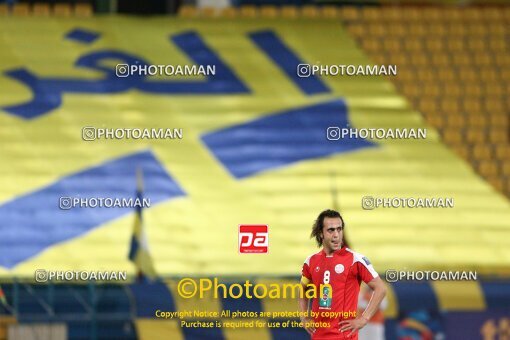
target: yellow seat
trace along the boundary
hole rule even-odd
[[[50,14],[50,9],[49,4],[45,3],[35,3],[32,8],[32,14],[35,16],[49,16]]]
[[[427,56],[420,53],[414,53],[410,55],[411,63],[411,64],[417,67],[422,70],[428,65],[428,58]]]
[[[402,7],[402,19],[407,21],[410,22],[416,22],[421,21],[422,17],[422,8],[409,6],[405,6],[407,7]]]
[[[239,12],[241,17],[248,18],[254,18],[258,16],[258,10],[256,6],[252,5],[243,5],[242,7],[241,5]]]
[[[421,111],[428,114],[431,114],[439,112],[437,101],[428,99],[429,98],[427,98],[419,100],[419,106],[418,104],[420,111]]]
[[[506,44],[504,40],[498,37],[491,37],[488,42],[489,47],[491,51],[498,53],[505,53],[506,49]]]
[[[502,114],[492,114],[489,119],[492,127],[497,127],[505,129],[508,127],[509,123],[509,119],[508,114],[504,113],[500,113]]]
[[[391,57],[392,63],[398,65],[399,71],[399,75],[400,73],[401,72],[408,72],[410,71],[406,68],[409,64],[409,59],[408,54],[400,52],[396,52],[398,53],[394,53]]]
[[[459,79],[463,82],[476,82],[478,79],[478,74],[475,70],[469,69],[465,68],[467,69],[462,70],[460,74],[459,75]]]
[[[456,79],[456,75],[454,71],[449,67],[445,67],[443,68],[439,68],[438,71],[438,79],[439,81],[447,83],[445,84],[446,90],[445,95],[449,95],[458,96],[460,95],[460,88],[461,87],[456,84],[452,84],[452,82]]]
[[[371,56],[371,60],[372,60],[374,64],[387,64],[388,62],[388,60],[384,54],[380,53],[378,54],[374,54]]]
[[[465,95],[472,97],[477,97],[477,98],[481,97],[483,92],[482,87],[481,85],[474,83],[468,83],[463,87],[463,91]]]
[[[470,65],[471,67],[471,59],[469,55],[465,54],[454,54],[453,53],[452,58],[453,63],[462,66],[468,66],[468,70]]]
[[[0,4],[0,16],[5,16],[9,14],[9,9],[7,5],[5,4]]]
[[[467,35],[467,30],[465,24],[466,23],[458,22],[454,22],[450,24],[448,28],[448,34],[451,36],[459,36],[456,38],[462,38]],[[453,38],[455,37],[451,37],[449,38]]]
[[[510,161],[510,145],[508,144],[501,144],[495,146],[495,152],[497,159],[502,160]]]
[[[485,116],[478,114],[473,114],[468,116],[468,126],[471,128],[483,129],[489,124],[488,120]]]
[[[499,191],[503,191],[505,186],[504,183],[505,183],[503,179],[499,176],[489,176],[487,180],[493,187]]]
[[[442,93],[442,89],[436,84],[425,84],[423,87],[423,95],[429,97],[437,97],[441,95]]]
[[[488,7],[483,7],[480,9],[482,12],[482,18],[484,21],[491,22],[502,20],[503,20],[503,16],[501,11],[500,8],[494,7],[490,7],[486,6]]]
[[[220,18],[221,17],[228,18],[235,18],[239,15],[238,10],[236,7],[226,7],[222,9],[221,9],[219,13]]]
[[[320,16],[319,10],[318,10],[317,6],[313,6],[307,5],[308,6],[303,6],[301,9],[301,16],[307,18],[316,18]]]
[[[491,160],[493,156],[492,149],[490,146],[482,144],[474,145],[472,154],[475,159],[480,161],[483,160]]]
[[[368,32],[369,34],[377,37],[381,37],[381,38],[386,36],[388,32],[387,33],[387,29],[383,24],[377,23],[373,23],[366,26],[368,26]]]
[[[454,22],[461,21],[462,19],[462,11],[459,7],[453,6],[447,6],[449,7],[444,7],[441,12],[442,20],[446,22]]]
[[[467,44],[468,48],[472,51],[483,51],[487,50],[487,46],[488,47],[485,41],[485,37],[473,37],[470,33],[470,38],[467,42]]]
[[[28,4],[24,3],[17,3],[12,7],[12,11],[11,14],[15,16],[28,16],[30,13],[30,9]]]
[[[465,43],[464,40],[458,39],[448,39],[446,42],[446,46],[448,50],[455,53],[459,53],[462,51],[466,50],[467,48]]]
[[[499,76],[498,73],[500,72],[494,69],[481,69],[479,72],[480,79],[484,82],[496,82],[499,80]],[[489,64],[491,63],[490,58],[488,62]]]
[[[91,17],[93,14],[93,8],[91,4],[87,3],[77,3],[74,8],[74,15],[80,17]]]
[[[381,7],[381,15],[385,20],[389,22],[393,22],[400,21],[400,18],[401,20],[403,14],[402,13],[401,7],[397,6],[389,5],[387,6]]]
[[[402,90],[403,93],[409,98],[415,98],[417,97],[422,98],[421,95],[421,91],[420,87],[414,84],[409,84],[408,86],[404,86]],[[398,78],[399,78],[403,77],[406,73],[399,73]],[[410,77],[413,78],[414,78],[414,76]]]
[[[417,72],[417,77],[418,81],[423,82],[427,82],[431,83],[435,81],[436,79],[436,77],[434,73],[430,72],[430,70],[420,68]]]
[[[462,101],[463,111],[466,113],[478,113],[482,112],[482,104],[480,100],[479,99],[471,98],[464,98]]]
[[[184,18],[189,18],[196,17],[198,14],[197,8],[195,6],[187,5],[182,5],[179,10],[178,16]]]
[[[479,51],[473,53],[473,60],[476,65],[482,67],[489,67],[493,65],[493,61],[491,55],[485,51]]]
[[[323,6],[321,9],[321,13],[324,18],[338,18],[339,16],[339,11],[337,7],[335,6]]]
[[[266,18],[274,18],[278,17],[279,13],[278,9],[276,6],[272,5],[265,5],[261,7],[259,13],[261,17]]]
[[[457,80],[456,82],[454,78],[453,81],[449,79],[444,79],[446,80],[444,85],[445,91],[443,94],[446,97],[453,98],[457,98],[461,97],[463,93],[461,85],[460,86]],[[441,79],[441,74],[440,77]]]
[[[343,19],[349,21],[354,21],[359,20],[361,16],[359,11],[357,7],[351,6],[343,6],[340,10],[340,14]],[[304,6],[307,7],[309,6]]]
[[[474,144],[485,143],[486,140],[484,131],[476,128],[468,128],[466,132],[466,141],[471,144]]]
[[[439,40],[435,38],[428,38],[426,39],[425,40],[425,45],[427,49],[434,52],[443,51],[445,48],[445,44],[443,40]]]
[[[483,177],[488,178],[498,176],[498,167],[497,162],[488,160],[489,161],[482,161],[478,163],[478,171]]]
[[[489,141],[492,143],[497,144],[508,143],[508,129],[496,128],[492,128],[489,133]]]
[[[462,158],[468,160],[470,156],[469,148],[467,146],[463,145],[457,145],[459,144],[453,146],[453,148],[454,152]],[[457,135],[460,137],[460,134]],[[448,144],[450,144],[449,142]]]
[[[412,36],[419,37],[423,37],[427,35],[427,29],[425,25],[420,23],[411,23],[413,24],[409,24],[408,30],[408,34]]]
[[[453,98],[443,98],[441,101],[441,109],[444,114],[451,115],[457,114],[461,112],[461,107],[458,100],[457,100]]]
[[[396,78],[396,80],[400,83],[398,84],[402,84],[402,89],[401,91],[409,98],[415,98],[420,96],[422,92],[418,89],[417,91],[411,90],[409,89],[411,88],[408,84],[417,78],[414,74],[415,73],[403,72],[399,67],[399,72]]]
[[[293,19],[298,17],[299,16],[298,9],[297,10],[296,6],[292,6],[286,5],[288,6],[282,6],[280,11],[280,15],[284,18],[288,18]]]
[[[510,160],[506,160],[502,162],[501,163],[502,174],[507,177],[510,177]]]
[[[387,25],[388,34],[391,36],[397,37],[401,38],[405,36],[407,32],[406,25],[403,24],[399,22],[388,22]],[[406,41],[404,38],[404,42]]]
[[[488,82],[484,84],[484,93],[485,91],[487,97],[500,97],[504,95],[504,87],[498,82]],[[510,70],[509,73],[510,75]]]
[[[463,144],[462,141],[462,137],[461,132],[459,129],[453,128],[448,128],[444,130],[443,137],[443,141],[448,144],[451,145],[459,145]],[[469,154],[467,147],[466,146],[466,151],[463,151],[461,156],[464,158],[467,158]]]
[[[364,20],[369,21],[378,22],[382,19],[381,12],[379,8],[380,7],[368,6],[364,6],[361,11],[362,15],[361,15]]]
[[[214,7],[202,7],[199,12],[200,16],[200,17],[207,18],[213,18],[218,17],[219,13],[218,9]]]
[[[508,7],[504,7],[500,9],[502,13],[503,19],[508,20],[506,21],[510,20],[510,8]]]
[[[447,26],[440,23],[433,23],[435,24],[428,27],[430,37],[431,36],[433,36],[437,38],[438,39],[440,39],[446,35],[448,31]]]
[[[422,18],[429,22],[433,21],[433,22],[437,21],[441,21],[442,17],[441,14],[442,8],[435,6],[431,6],[429,7],[424,7],[421,12]],[[434,26],[438,23],[434,23],[433,26]]]
[[[365,26],[361,24],[350,24],[346,27],[350,34],[351,34],[356,38],[362,37],[367,34],[367,32]]]
[[[399,39],[393,38],[386,38],[388,39],[384,39],[383,45],[386,50],[390,52],[394,51],[398,51],[402,49],[401,41]]]
[[[63,17],[70,17],[72,13],[72,9],[70,4],[62,3],[57,3],[59,4],[55,4],[53,8],[53,14],[54,16]]]
[[[467,7],[462,10],[462,19],[467,22],[472,23],[481,20],[482,16],[481,17],[481,12],[478,8],[474,7]]]
[[[449,57],[446,53],[442,53],[438,51],[433,53],[432,52],[431,60],[433,65],[437,67],[446,67],[450,65],[450,61]]]
[[[448,127],[457,128],[463,128],[466,124],[464,117],[460,114],[453,114],[447,113],[446,117],[447,125]],[[449,111],[445,109],[444,109],[445,112]]]
[[[504,114],[505,112],[505,106],[503,101],[499,99],[496,99],[490,98],[486,100],[485,99],[484,108],[485,110],[493,114]]]
[[[369,52],[377,52],[381,50],[381,43],[379,39],[373,38],[369,38],[362,40],[361,44],[364,49]]]
[[[417,39],[408,39],[404,40],[404,47],[407,51],[412,52],[420,52],[424,50],[424,47],[421,40]]]
[[[438,115],[432,115],[426,118],[429,124],[436,128],[443,128],[445,125],[445,121],[444,116]]]
[[[488,25],[488,30],[489,34],[493,37],[498,36],[502,38],[504,38],[504,37],[506,33],[506,28],[504,23],[499,22],[495,22]],[[510,17],[509,19],[506,20],[510,20]]]
[[[478,23],[470,23],[470,25],[467,25],[467,34],[472,38],[485,38],[486,35],[488,35],[488,26],[487,28],[484,24]]]

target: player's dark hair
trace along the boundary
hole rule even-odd
[[[319,248],[322,244],[322,239],[321,235],[323,230],[324,223],[324,218],[340,218],[342,222],[342,225],[345,229],[345,223],[342,217],[339,212],[338,212],[334,210],[328,209],[321,212],[315,221],[312,227],[311,238],[315,238],[316,241]]]

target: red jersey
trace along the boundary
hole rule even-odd
[[[315,315],[314,322],[328,323],[330,327],[317,328],[312,337],[313,340],[340,339],[358,339],[357,332],[350,337],[346,337],[351,331],[340,332],[339,322],[343,320],[356,319],[359,289],[362,280],[367,283],[379,276],[366,257],[347,248],[343,247],[327,257],[323,250],[308,257],[303,264],[301,282],[306,285],[310,283],[314,284],[319,295],[312,303],[312,311]],[[321,292],[321,285],[330,284],[330,287],[324,285]]]

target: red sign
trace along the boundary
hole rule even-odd
[[[239,253],[268,253],[268,225],[239,225],[239,231],[238,235],[239,239]]]

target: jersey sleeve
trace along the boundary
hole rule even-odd
[[[311,282],[312,278],[311,276],[309,262],[310,258],[307,258],[303,264],[302,268],[301,283],[305,285],[306,285]]]
[[[358,276],[363,282],[368,283],[374,279],[375,278],[379,276],[368,259],[367,258],[363,256],[360,260],[356,262],[357,267]]]

